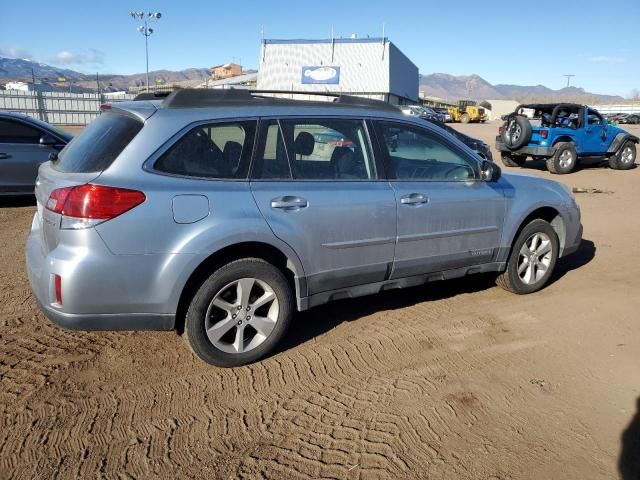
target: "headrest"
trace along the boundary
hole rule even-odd
[[[224,148],[223,152],[223,156],[227,159],[231,160],[236,161],[240,158],[242,151],[242,146],[240,143],[233,141],[227,141]]]
[[[307,156],[312,154],[314,149],[315,144],[315,140],[312,134],[308,132],[302,131],[297,136],[294,143],[295,153],[298,154]]]

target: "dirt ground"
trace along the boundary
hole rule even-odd
[[[613,479],[626,470],[625,480],[640,478],[640,262],[637,254],[640,235],[640,169],[613,172],[595,162],[571,175],[553,177],[571,186],[603,189],[611,193],[577,195],[583,212],[584,241],[579,252],[559,263],[552,284],[539,293],[519,297],[494,286],[491,276],[478,276],[331,304],[297,315],[286,345],[272,357],[247,367],[223,370],[207,366],[190,353],[183,339],[174,332],[69,332],[53,326],[37,310],[25,275],[23,247],[35,208],[31,201],[4,200],[0,212],[0,478],[206,478],[485,479]],[[498,124],[459,126],[461,130],[492,143]],[[525,172],[550,177],[538,163]]]

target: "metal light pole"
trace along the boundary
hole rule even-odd
[[[148,24],[159,20],[162,15],[160,12],[150,12],[146,13],[141,11],[131,11],[130,14],[134,20],[143,21],[145,24],[137,26],[137,30],[144,35],[145,39],[146,67],[146,78],[147,90],[148,92],[150,87],[149,74],[148,41],[149,36],[154,33],[153,28],[149,27]]]

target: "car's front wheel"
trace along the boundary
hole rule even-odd
[[[635,164],[636,152],[636,146],[633,141],[627,140],[623,145],[621,149],[613,155],[609,157],[609,164],[610,168],[614,169],[621,170],[631,169]]]
[[[294,311],[294,303],[292,290],[284,274],[277,268],[264,260],[256,258],[247,258],[234,261],[218,269],[205,280],[193,298],[187,312],[185,325],[188,340],[194,352],[205,362],[222,367],[238,366],[253,362],[263,357],[273,350],[285,334]]]
[[[506,270],[498,276],[496,283],[504,289],[517,294],[523,294],[532,293],[541,289],[546,285],[554,269],[559,254],[559,240],[554,228],[547,222],[541,219],[535,219],[524,227],[513,244]]]

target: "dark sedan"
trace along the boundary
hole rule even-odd
[[[493,162],[493,157],[489,145],[479,139],[467,135],[445,124],[446,123],[425,119],[445,130],[458,138],[462,142],[468,146],[477,153],[480,157]]]
[[[48,160],[50,154],[59,152],[72,138],[71,134],[57,127],[23,114],[8,112],[0,112],[0,195],[16,195],[33,194],[39,166]]]

